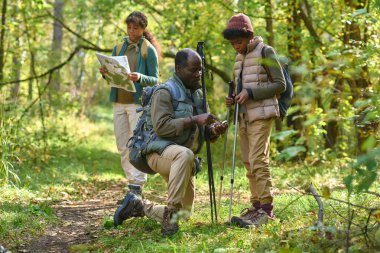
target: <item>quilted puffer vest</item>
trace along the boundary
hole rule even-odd
[[[238,82],[241,70],[242,72],[242,80],[243,88],[252,88],[265,86],[269,84],[269,80],[265,70],[261,64],[262,57],[261,52],[264,46],[264,44],[260,37],[255,37],[253,43],[249,45],[249,52],[245,55],[241,54],[237,54],[234,66],[235,83],[239,83]],[[276,117],[280,117],[278,101],[275,95],[273,97],[261,100],[256,100],[248,99],[243,105],[243,109],[240,111],[245,114],[245,120],[251,122],[256,120],[267,119]],[[254,91],[252,96],[255,96]]]

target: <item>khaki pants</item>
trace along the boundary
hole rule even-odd
[[[142,186],[146,182],[147,178],[146,174],[136,169],[129,161],[129,151],[126,146],[127,142],[132,135],[134,128],[137,123],[139,115],[136,111],[137,108],[141,106],[133,104],[124,104],[114,103],[113,109],[114,113],[114,131],[118,150],[121,156],[121,164],[124,171],[129,184],[139,185]]]
[[[274,119],[273,118],[265,120],[257,120],[250,123],[241,118],[240,119],[239,129],[241,153],[243,161],[246,166],[247,171],[246,175],[249,181],[249,185],[251,193],[251,197],[250,199],[251,203],[258,202],[262,205],[273,202],[273,198],[271,194],[272,181],[269,166],[270,137]]]
[[[168,184],[168,189],[167,206],[186,210],[190,212],[193,208],[194,199],[195,195],[194,156],[193,152],[188,148],[178,145],[170,145],[163,151],[161,155],[154,153],[148,155],[147,158],[148,165],[155,171],[161,175]],[[147,217],[154,219],[159,222],[162,222],[165,205],[160,205],[152,203],[148,201],[144,201],[144,211]]]

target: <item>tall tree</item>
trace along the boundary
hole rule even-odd
[[[2,82],[4,77],[4,48],[5,40],[6,22],[7,3],[7,0],[3,0],[2,5],[1,19],[0,38],[0,82]]]
[[[366,46],[365,40],[367,37],[363,31],[363,29],[354,16],[350,21],[345,23],[345,29],[343,33],[343,40],[347,48],[363,50]],[[357,68],[353,66],[358,72],[353,76],[348,79],[348,81],[351,87],[352,91],[353,98],[352,103],[355,103],[359,99],[368,97],[365,95],[370,83],[368,79],[368,68],[365,63],[363,67]],[[361,121],[364,117],[360,117],[362,112],[359,112],[358,119],[355,123],[356,135],[357,136],[358,152],[361,153],[363,152],[362,145],[365,140],[368,136],[366,129],[361,127]],[[369,11],[369,4],[368,0],[355,0],[357,1],[344,0],[349,10],[353,13],[357,13],[361,11]],[[353,59],[356,59],[356,64],[361,62],[356,56],[349,52],[349,53]]]
[[[289,3],[289,12],[288,25],[289,23],[288,30],[288,50],[290,57],[291,61],[296,64],[301,62],[301,48],[302,42],[301,33],[301,19],[299,14],[300,4],[298,0],[290,0]],[[293,126],[293,129],[298,130],[300,135],[302,131],[303,127],[301,115],[301,111],[297,111],[288,117],[288,124]],[[301,73],[292,73],[292,79],[295,86],[301,82],[302,78]],[[293,103],[300,103],[299,98],[298,100],[296,96]]]
[[[63,0],[55,0],[54,5],[54,16],[55,18],[53,24],[53,30],[52,51],[53,56],[52,58],[54,63],[58,64],[61,60],[62,44],[63,34],[62,29],[63,31],[62,23],[58,21],[63,20],[63,14],[64,4]],[[60,71],[58,70],[53,74],[52,81],[52,85],[56,92],[60,90]]]

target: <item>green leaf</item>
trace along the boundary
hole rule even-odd
[[[289,159],[296,157],[299,153],[306,152],[306,148],[303,146],[293,146],[288,148],[287,148],[281,151],[280,155],[275,159],[278,160],[283,159],[287,160],[291,160]]]
[[[286,130],[288,131],[283,131],[273,134],[272,137],[276,140],[283,141],[288,138],[296,134],[297,132],[298,134],[298,131],[292,130]]]
[[[354,178],[353,175],[348,175],[350,176],[345,177],[343,180],[344,183],[349,192],[352,192],[353,186],[353,184],[352,186]]]

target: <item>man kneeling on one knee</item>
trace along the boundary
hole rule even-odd
[[[156,90],[151,99],[151,112],[147,117],[147,123],[151,122],[158,139],[149,143],[146,156],[148,164],[152,170],[160,174],[168,184],[168,196],[166,205],[159,205],[146,200],[142,200],[132,193],[127,194],[121,206],[117,210],[114,218],[115,226],[119,225],[125,220],[132,217],[141,217],[145,216],[154,219],[162,224],[162,235],[170,235],[179,231],[178,220],[171,218],[181,210],[191,211],[194,203],[195,187],[195,156],[201,149],[204,139],[204,130],[209,131],[211,141],[215,140],[220,134],[224,133],[228,126],[226,122],[219,122],[214,115],[203,110],[203,94],[200,86],[202,65],[200,56],[194,50],[186,48],[178,52],[175,57],[175,73],[162,87]],[[180,98],[175,106],[169,90],[164,87],[170,83],[175,85],[180,94]]]

